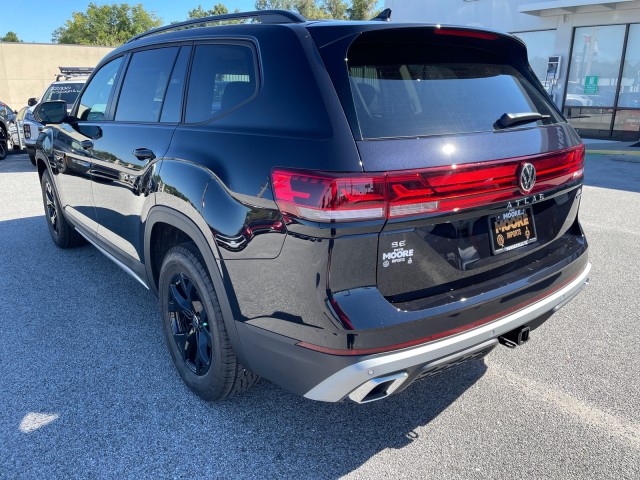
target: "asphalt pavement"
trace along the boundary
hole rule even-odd
[[[221,403],[205,403],[190,393],[176,373],[163,341],[156,298],[91,246],[61,251],[51,242],[44,217],[37,173],[25,154],[13,154],[0,163],[0,419],[0,479],[63,478],[393,478],[482,479],[487,478],[640,479],[640,281],[640,163],[622,162],[608,155],[589,155],[580,216],[588,237],[593,267],[590,286],[533,334],[530,342],[515,350],[498,347],[485,360],[470,362],[415,384],[401,395],[368,405],[318,403],[300,398],[265,380],[244,395]]]

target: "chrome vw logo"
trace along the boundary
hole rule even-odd
[[[532,164],[528,163],[524,163],[521,167],[519,177],[519,182],[521,190],[526,193],[530,192],[533,188],[535,184],[536,180],[536,172],[535,168]]]

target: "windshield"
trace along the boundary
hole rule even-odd
[[[69,106],[73,105],[81,90],[85,83],[62,83],[58,84],[52,84],[47,90],[40,101],[64,100],[67,104]]]

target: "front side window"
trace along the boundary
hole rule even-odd
[[[92,78],[86,88],[79,101],[77,116],[80,120],[93,121],[99,121],[104,119],[110,94],[116,81],[120,66],[122,61],[122,56],[104,65]]]
[[[256,91],[256,74],[253,50],[247,46],[237,45],[201,45],[196,47],[191,72],[188,91],[185,121],[189,123],[203,122],[232,109],[252,98]]]
[[[115,121],[158,122],[168,84],[179,48],[175,47],[168,47],[142,51],[134,53],[124,78],[122,89],[119,98],[115,117]]]

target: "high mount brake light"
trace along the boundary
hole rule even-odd
[[[484,32],[472,30],[457,29],[445,28],[437,28],[433,30],[434,34],[441,35],[454,36],[472,38],[488,40],[496,40],[499,36],[495,34],[488,32]]]
[[[584,163],[584,144],[573,148],[550,154],[485,162],[389,173],[345,174],[310,171],[276,169],[272,172],[273,188],[275,199],[282,213],[294,217],[321,222],[337,222],[388,219],[434,213],[454,212],[464,209],[513,200],[524,195],[531,195],[552,189],[575,180],[583,175]],[[536,170],[536,182],[533,188],[525,193],[520,188],[518,174],[521,166],[524,162],[533,164]]]

